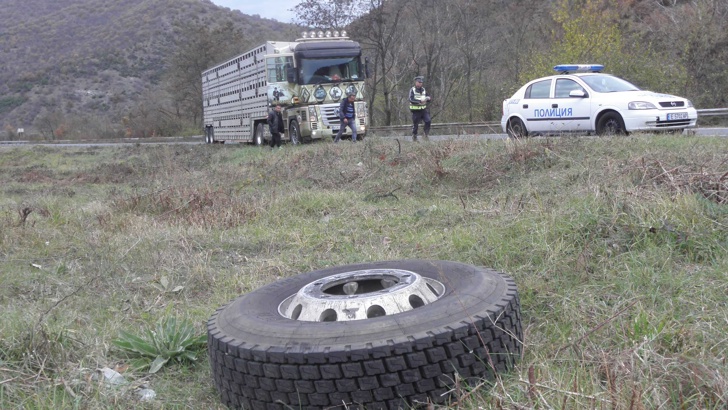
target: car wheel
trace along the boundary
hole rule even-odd
[[[447,261],[401,260],[333,267],[302,274],[276,282],[237,298],[214,313],[208,322],[208,349],[214,381],[224,403],[230,407],[259,409],[318,408],[360,406],[389,409],[412,408],[422,403],[447,403],[456,381],[472,386],[483,379],[493,380],[496,373],[508,370],[521,353],[522,335],[519,300],[514,280],[491,269]]]
[[[626,135],[625,126],[621,116],[615,112],[608,112],[601,116],[597,124],[596,131],[599,136],[620,135]]]
[[[263,145],[265,141],[264,136],[264,127],[262,123],[260,123],[256,126],[254,140],[254,144],[257,146],[261,146]]]
[[[518,118],[514,117],[509,119],[507,125],[507,133],[509,137],[514,138],[523,138],[528,136],[528,132],[523,122]]]
[[[289,134],[290,140],[292,144],[296,145],[301,143],[300,130],[298,122],[296,120],[292,120],[290,124],[289,129]]]

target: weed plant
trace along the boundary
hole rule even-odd
[[[573,138],[494,141],[452,140],[417,144],[370,137],[360,144],[316,143],[273,151],[243,145],[143,145],[95,148],[61,147],[0,147],[0,396],[0,408],[220,408],[205,356],[196,362],[170,362],[152,375],[132,369],[127,355],[112,346],[121,331],[137,336],[171,315],[190,318],[194,334],[205,333],[205,322],[216,309],[239,295],[285,277],[320,268],[356,262],[411,258],[452,260],[499,269],[515,277],[521,296],[524,337],[523,356],[511,373],[469,390],[455,388],[459,408],[563,408],[633,409],[678,408],[723,409],[728,407],[728,176],[728,139],[638,135],[620,138]],[[97,370],[106,367],[117,369],[130,382],[121,387],[108,386]],[[135,392],[143,385],[158,393],[153,402],[141,402]]]

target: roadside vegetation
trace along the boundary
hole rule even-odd
[[[197,336],[206,334],[205,322],[215,310],[237,296],[284,277],[324,267],[359,262],[409,258],[450,260],[491,267],[514,276],[520,292],[524,334],[523,356],[515,369],[492,384],[455,388],[457,408],[579,408],[620,409],[685,408],[720,409],[728,407],[728,145],[725,139],[638,134],[621,138],[539,138],[522,141],[451,140],[416,144],[372,137],[361,143],[290,145],[276,151],[240,145],[145,145],[110,147],[1,147],[0,157],[0,408],[220,408],[205,352],[200,352]],[[149,360],[137,366],[140,355]]]

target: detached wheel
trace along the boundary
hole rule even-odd
[[[599,120],[596,127],[597,134],[600,136],[625,135],[627,134],[624,123],[622,117],[618,113],[614,112],[608,112],[603,115]]]
[[[292,144],[297,145],[301,143],[300,127],[299,126],[298,121],[294,120],[290,122],[289,129],[289,134],[290,140]]]
[[[306,273],[271,284],[236,299],[213,314],[208,323],[208,349],[215,384],[226,406],[245,409],[338,408],[363,405],[368,409],[389,409],[410,408],[429,403],[446,404],[456,380],[473,385],[483,379],[493,379],[496,372],[506,371],[520,355],[522,342],[520,308],[516,286],[511,278],[493,270],[449,261],[401,260],[333,267]]]
[[[509,118],[506,129],[508,136],[515,139],[523,138],[528,136],[528,132],[523,122],[517,117]]]

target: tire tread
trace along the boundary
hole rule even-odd
[[[519,298],[513,280],[504,275],[508,288],[495,312],[472,312],[472,323],[461,321],[422,334],[412,335],[401,339],[370,343],[363,349],[349,351],[344,348],[336,349],[331,346],[295,356],[284,354],[284,348],[268,346],[249,346],[225,335],[218,327],[217,318],[225,307],[218,309],[208,321],[208,352],[215,384],[225,405],[231,408],[259,409],[272,410],[297,406],[309,408],[344,408],[365,404],[367,409],[380,408],[389,410],[416,407],[421,403],[446,404],[449,397],[446,393],[458,378],[472,384],[484,379],[493,380],[495,374],[509,369],[521,353],[522,335]]]

